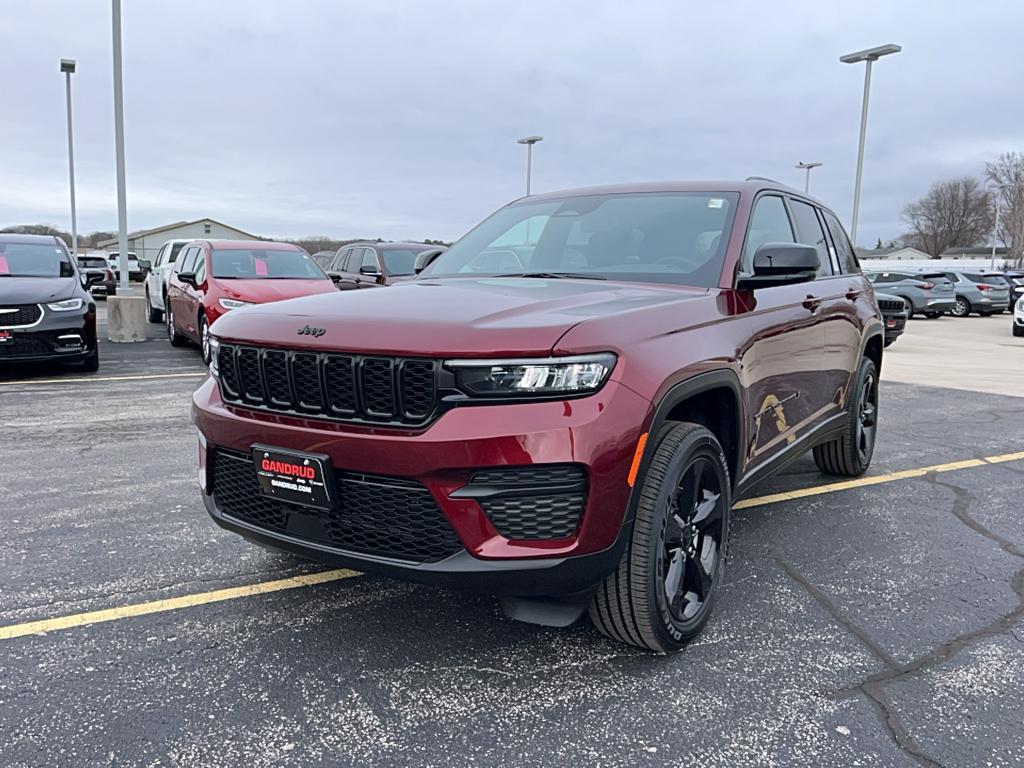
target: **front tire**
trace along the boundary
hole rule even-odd
[[[1017,325],[1015,321],[1012,326],[1012,335],[1015,337],[1024,337],[1024,326]]]
[[[211,361],[211,351],[209,325],[205,315],[200,315],[199,322],[200,344],[202,356],[204,364],[209,365]]]
[[[926,312],[925,317],[929,319],[936,319],[941,317],[942,313],[938,312]]]
[[[640,495],[629,543],[615,572],[598,586],[589,609],[591,619],[600,632],[615,640],[661,653],[677,652],[700,633],[710,617],[724,571],[731,507],[731,485],[724,451],[713,433],[696,423],[677,423],[666,426],[661,432],[641,487],[637,489]]]
[[[862,360],[857,375],[856,384],[851,394],[847,411],[847,423],[842,436],[813,448],[813,457],[819,469],[826,474],[854,477],[862,475],[868,468],[872,459],[877,431],[878,393],[878,375],[874,362],[865,356]]]
[[[98,348],[93,350],[83,359],[79,365],[79,370],[86,372],[97,372],[99,368],[99,354]]]

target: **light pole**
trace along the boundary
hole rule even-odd
[[[865,77],[857,164],[851,230],[852,245],[856,246],[857,231],[863,162],[866,133],[872,63],[883,56],[900,52],[901,46],[893,44],[887,44],[841,56],[839,62],[851,64],[866,61]]]
[[[1002,190],[1018,186],[1020,184],[1008,183],[995,185],[992,187],[996,192],[996,206],[994,226],[993,230],[990,269],[994,271],[997,245],[998,231],[1000,216]]]
[[[796,168],[806,170],[805,183],[805,188],[804,190],[805,194],[809,194],[810,173],[812,169],[823,165],[823,163],[818,161],[806,163],[804,162],[798,162]]]
[[[67,123],[70,188],[71,221],[72,233],[72,254],[77,260],[77,232],[75,186],[73,143],[72,116],[71,75],[76,71],[76,62],[71,59],[60,59],[60,71],[65,74],[66,86],[66,101]]]
[[[121,0],[112,0],[112,37],[113,59],[114,100],[116,163],[118,220],[118,235],[120,282],[119,290],[127,293],[129,289],[129,266],[128,262],[125,165],[124,144],[123,95],[122,66],[121,18]]]
[[[517,143],[527,145],[527,163],[526,186],[526,197],[531,194],[532,157],[532,151],[533,145],[543,140],[542,136],[534,135],[518,139]]]

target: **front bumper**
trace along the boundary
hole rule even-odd
[[[493,594],[522,595],[566,594],[593,586],[614,569],[627,536],[625,517],[630,491],[627,479],[638,439],[651,414],[651,403],[612,380],[596,395],[578,400],[458,407],[448,411],[429,427],[420,431],[359,426],[255,412],[224,404],[215,381],[208,379],[194,392],[192,416],[200,432],[200,479],[206,508],[218,525],[266,545],[288,550],[324,563]],[[333,546],[293,526],[273,528],[228,514],[219,503],[213,469],[218,450],[246,456],[254,443],[327,455],[335,471],[348,475],[361,473],[424,486],[457,538],[456,551],[430,562]],[[554,464],[582,466],[586,474],[587,494],[578,525],[570,535],[543,539],[513,539],[500,534],[485,510],[486,503],[466,492],[475,471]]]
[[[906,314],[890,315],[883,314],[885,340],[889,342],[894,340],[903,334],[907,322],[907,318]]]
[[[55,312],[44,308],[41,319],[30,327],[20,327],[6,328],[0,325],[0,349],[0,364],[51,361],[58,360],[71,362],[80,360],[96,349],[96,318],[94,305],[88,304],[81,310],[66,312]]]

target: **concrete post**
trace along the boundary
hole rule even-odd
[[[107,298],[108,339],[113,343],[145,341],[148,322],[145,297],[136,295],[116,295]]]

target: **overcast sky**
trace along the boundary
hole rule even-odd
[[[864,65],[840,65],[840,54],[892,41],[905,49],[874,66],[859,242],[901,235],[900,209],[938,179],[974,172],[1003,151],[1024,151],[1024,58],[1020,54],[1024,4],[1016,2],[655,2],[543,1],[409,2],[123,0],[128,222],[130,231],[206,215],[262,235],[452,239],[524,190],[525,150],[514,139],[531,133],[545,136],[534,155],[534,191],[620,181],[767,176],[801,186],[797,160],[825,162],[812,176],[812,190],[850,223]],[[41,222],[70,229],[64,89],[59,58],[77,58],[74,88],[79,231],[116,230],[110,1],[102,0],[0,0],[0,225]]]

